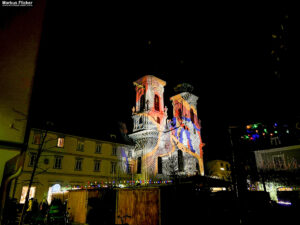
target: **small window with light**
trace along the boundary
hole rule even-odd
[[[41,145],[41,137],[42,137],[41,133],[37,132],[35,134],[34,132],[33,140],[33,144],[39,145],[40,143]]]
[[[59,137],[57,141],[57,147],[62,148],[64,147],[64,137]]]

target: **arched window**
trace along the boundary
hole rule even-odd
[[[157,123],[160,124],[160,117],[157,117]]]
[[[178,150],[178,170],[179,172],[183,171],[184,167],[183,156],[183,154],[181,150]]]
[[[142,165],[141,158],[142,157],[138,157],[138,161],[137,170],[137,174],[141,174],[141,165],[142,167],[141,163]]]
[[[196,171],[199,172],[200,171],[199,164],[200,163],[196,162]]]
[[[192,107],[190,110],[190,117],[193,124],[194,122],[194,113]]]
[[[140,112],[144,110],[145,108],[145,95],[143,94],[140,98]]]
[[[154,102],[155,110],[157,111],[161,110],[159,108],[159,96],[157,95],[155,95]]]
[[[182,116],[182,111],[180,107],[178,110],[178,117],[181,118]]]
[[[158,157],[158,174],[162,174],[162,158],[160,157]]]

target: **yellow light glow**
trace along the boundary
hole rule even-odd
[[[22,192],[20,200],[20,203],[23,204],[25,203],[26,196],[28,191],[28,186],[23,186],[22,188]],[[30,188],[29,199],[34,198],[36,189],[36,187],[32,187]]]

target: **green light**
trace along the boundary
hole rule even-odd
[[[274,133],[277,134],[279,132],[275,130]]]
[[[249,136],[245,135],[244,134],[245,139],[249,139]]]
[[[267,133],[267,129],[265,127],[264,132]]]
[[[253,124],[252,128],[254,129],[258,127],[258,124]]]

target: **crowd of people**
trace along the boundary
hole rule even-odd
[[[69,224],[69,216],[67,208],[67,201],[63,202],[59,199],[53,199],[49,205],[46,199],[45,199],[38,203],[37,199],[32,198],[29,199],[27,208],[24,212],[24,224],[48,225],[53,224],[60,224],[65,225]],[[7,206],[4,220],[4,224],[10,225],[18,224],[21,217],[22,210],[22,206],[17,203],[16,199],[12,199]]]

